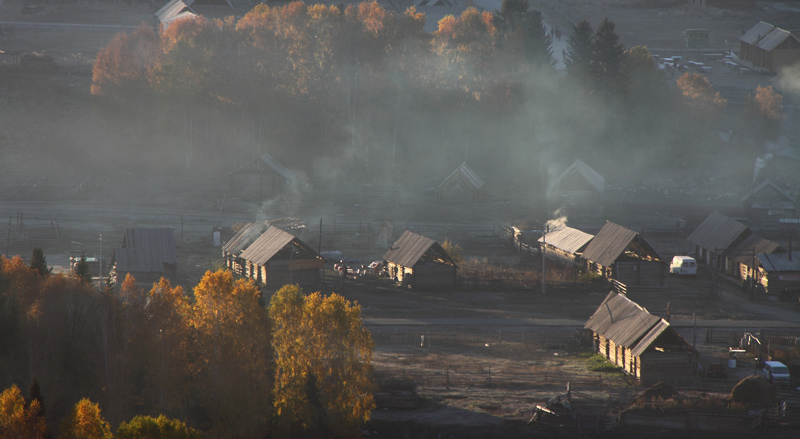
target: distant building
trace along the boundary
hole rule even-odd
[[[755,9],[756,4],[756,0],[689,0],[690,3],[701,7],[709,7],[721,9],[746,10],[750,10]]]
[[[437,197],[440,201],[447,202],[465,202],[474,201],[480,198],[483,194],[484,181],[464,162],[454,171],[437,187],[436,192]]]
[[[630,286],[659,285],[663,284],[664,274],[664,265],[660,257],[654,249],[636,232],[609,221],[604,226],[594,237],[583,252],[582,257],[589,271],[597,273],[608,279],[613,279]]]
[[[114,250],[111,264],[112,268],[110,275],[115,281],[118,288],[128,274],[132,275],[136,280],[138,286],[148,289],[162,277],[169,279],[174,279],[176,273],[177,261],[173,229],[167,228],[128,228],[123,236],[122,247]]]
[[[170,0],[164,6],[154,13],[156,20],[157,27],[162,31],[166,29],[169,25],[178,20],[203,16],[211,18],[219,18],[225,15],[230,15],[233,9],[233,5],[230,0]]]
[[[538,241],[542,249],[545,256],[549,258],[555,258],[575,264],[580,264],[581,256],[583,252],[594,237],[595,236],[570,227],[564,226],[550,231],[545,235],[539,238]]]
[[[390,276],[394,277],[398,281],[412,288],[425,289],[442,289],[455,288],[456,284],[457,266],[440,244],[432,239],[416,234],[410,231],[405,231],[384,256]]]
[[[586,213],[596,213],[602,205],[602,196],[605,189],[604,178],[581,160],[577,159],[549,184],[546,190],[546,196],[551,213],[560,208],[567,208],[567,214]]]
[[[293,235],[273,226],[263,233],[244,250],[238,255],[244,265],[242,269],[243,275],[263,284],[269,288],[279,288],[287,284],[298,284],[302,286],[317,286],[320,281],[320,272],[324,265],[323,259],[309,246]]]
[[[769,228],[776,229],[780,227],[781,220],[796,218],[796,200],[789,194],[768,180],[764,180],[747,194],[742,199],[746,214],[754,228],[758,229]]]
[[[229,173],[230,181],[230,193],[244,200],[253,201],[264,201],[283,197],[287,194],[289,187],[294,179],[294,173],[283,166],[268,154],[268,152]]]
[[[750,29],[740,37],[740,58],[749,63],[757,70],[777,73],[781,68],[790,66],[800,61],[800,40],[789,31],[776,27],[768,23],[761,21]]]

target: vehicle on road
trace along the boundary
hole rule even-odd
[[[687,256],[674,256],[670,264],[670,274],[682,276],[695,276],[697,272],[697,264],[695,259],[691,257]]]
[[[777,361],[765,361],[762,368],[762,374],[770,383],[777,384],[789,384],[790,380],[790,375],[788,367],[782,363]]]

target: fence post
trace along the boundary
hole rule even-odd
[[[450,387],[449,371],[449,367],[447,367],[446,370],[446,388],[449,389]]]

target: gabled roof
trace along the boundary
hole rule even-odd
[[[598,193],[603,194],[605,187],[604,182],[604,178],[598,173],[578,158],[570,166],[548,185],[546,193],[547,197],[551,197],[558,188],[562,181],[576,173],[582,176]]]
[[[303,250],[307,253],[318,257],[316,252],[310,247],[291,234],[276,227],[270,227],[267,231],[262,234],[250,245],[241,253],[240,257],[259,266],[263,266],[277,254],[281,250],[290,244]]]
[[[133,248],[115,248],[113,258],[115,265],[115,271],[118,273],[130,272],[151,273],[164,273],[164,266],[161,260],[161,253],[157,250],[149,250]]]
[[[584,251],[582,257],[587,260],[606,267],[610,267],[626,250],[632,250],[631,246],[635,239],[640,247],[636,250],[640,259],[648,259],[661,260],[658,255],[636,232],[609,221],[604,226],[591,241]]]
[[[765,253],[773,253],[784,250],[780,245],[774,242],[755,234],[751,234],[746,238],[732,250],[722,253],[735,262],[740,263],[752,268],[754,255]]]
[[[279,163],[267,153],[264,153],[258,158],[251,161],[229,173],[229,175],[239,173],[259,173],[265,171],[271,171],[290,181],[294,179],[294,174]]]
[[[587,322],[584,327],[613,341],[617,344],[631,348],[640,340],[662,319],[651,314],[644,308],[622,295],[611,291]]]
[[[800,271],[800,252],[792,252],[791,261],[789,258],[789,252],[785,253],[765,253],[757,254],[757,258],[762,267],[768,272],[781,272]]]
[[[795,199],[784,190],[771,182],[770,180],[766,179],[756,186],[741,199],[741,203],[746,203],[752,199],[757,197],[762,191],[771,190],[776,193],[793,207],[795,203]],[[754,202],[753,206],[757,207],[768,204],[774,204],[776,203]]]
[[[440,190],[446,187],[462,187],[470,189],[474,191],[479,191],[484,184],[483,180],[475,174],[473,170],[467,166],[466,162],[464,162],[452,173],[438,186],[437,190]]]
[[[406,267],[412,267],[423,259],[447,264],[456,265],[440,244],[432,239],[419,235],[407,230],[401,236],[392,246],[384,256],[383,259],[391,263]]]
[[[655,342],[662,334],[669,330],[673,330],[668,322],[663,319],[659,319],[656,323],[641,339],[633,348],[631,352],[633,356],[639,356],[645,352],[649,346]]]
[[[581,251],[595,236],[573,228],[563,226],[549,232],[538,240],[559,249],[569,253],[576,253]]]
[[[800,41],[788,31],[774,26],[765,22],[761,21],[740,37],[740,41],[767,51],[770,51],[776,48],[786,40],[790,38]]]
[[[174,264],[177,262],[173,229],[169,228],[128,228],[124,234],[122,248],[142,250],[149,255],[158,255],[158,263],[163,263]]]
[[[774,29],[776,27],[766,22],[760,21],[741,36],[739,40],[747,44],[754,45]]]
[[[266,227],[265,223],[248,223],[223,246],[223,251],[230,254],[237,255],[249,246],[265,231]]]
[[[744,234],[750,234],[749,229],[743,224],[717,212],[719,211],[714,211],[688,236],[687,240],[691,243],[706,249],[712,250],[716,249],[721,250],[728,249],[738,239]]]

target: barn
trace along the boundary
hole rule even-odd
[[[412,288],[425,289],[437,289],[455,288],[457,279],[457,266],[440,244],[432,239],[414,233],[406,230],[401,237],[395,242],[384,256],[390,275],[399,282]]]
[[[230,181],[230,193],[244,200],[251,201],[261,201],[286,197],[290,186],[294,179],[294,174],[271,157],[268,153],[264,153],[258,158],[251,161],[229,173]]]
[[[602,196],[605,190],[604,178],[578,158],[557,177],[549,183],[545,193],[550,209],[553,212],[560,208],[566,208],[568,214],[585,213],[596,213],[602,204]]]
[[[582,255],[588,271],[597,273],[608,279],[613,279],[629,286],[643,286],[662,285],[664,278],[664,267],[660,257],[654,249],[636,232],[614,223],[608,221],[587,246]]]
[[[437,199],[443,202],[467,202],[479,199],[483,194],[484,181],[464,162],[439,185],[436,190]]]
[[[255,241],[266,229],[265,223],[247,223],[228,241],[222,246],[222,256],[225,267],[237,274],[242,275],[246,272],[246,267],[245,260],[240,257],[241,253]]]
[[[538,239],[544,255],[549,259],[556,259],[575,264],[580,264],[580,257],[594,236],[574,228],[563,226],[550,231]]]
[[[765,22],[760,21],[740,37],[740,58],[749,63],[757,70],[776,73],[781,69],[800,61],[800,40],[790,32]]]
[[[768,180],[764,180],[747,194],[742,199],[746,215],[755,229],[772,228],[776,228],[780,227],[781,219],[795,218],[796,214],[796,202],[794,198],[784,190],[779,187]]]
[[[661,381],[676,386],[695,386],[698,380],[697,369],[698,353],[666,320],[651,314],[644,308],[629,299],[624,295],[611,292],[603,301],[583,327],[592,332],[595,351],[639,381],[639,385],[647,387]]]
[[[115,248],[111,263],[112,267],[110,275],[118,287],[123,282],[127,274],[131,274],[136,280],[137,286],[148,289],[162,277],[169,279],[174,279],[176,273],[177,261],[173,229],[167,228],[128,228],[124,234],[121,248]]]
[[[756,256],[759,266],[759,279],[765,290],[769,294],[780,294],[784,291],[795,292],[800,289],[800,252],[783,252],[785,253],[759,254]]]
[[[262,283],[267,287],[276,289],[288,284],[297,284],[303,286],[317,286],[320,281],[320,271],[323,267],[324,261],[312,248],[293,235],[273,226],[268,229],[243,251],[239,256],[243,261],[242,275]]]

